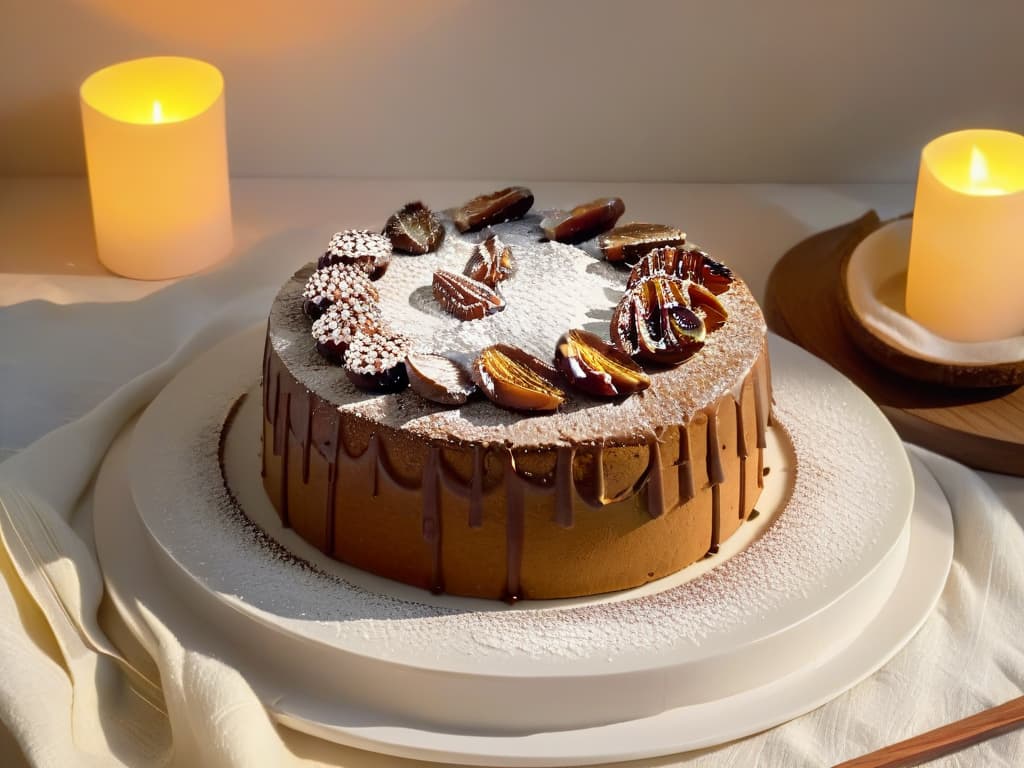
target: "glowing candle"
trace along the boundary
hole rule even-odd
[[[956,341],[986,341],[1024,334],[1024,136],[1004,131],[968,130],[944,135],[927,144],[922,153],[913,219],[905,305],[909,316],[937,334]]]
[[[94,73],[82,84],[80,93],[91,198],[99,259],[112,271],[138,279],[163,279],[197,272],[227,255],[233,244],[225,130],[223,79],[218,69],[202,61],[176,57],[152,57],[116,64]]]

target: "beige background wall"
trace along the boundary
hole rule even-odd
[[[808,0],[665,2],[560,0],[511,2],[360,0],[0,0],[0,174],[78,174],[84,170],[76,86],[91,71],[120,59],[170,52],[206,58],[222,68],[226,78],[231,165],[234,174],[699,181],[880,181],[913,179],[920,146],[930,137],[953,128],[986,125],[1024,131],[1024,0]]]

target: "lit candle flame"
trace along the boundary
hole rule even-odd
[[[989,179],[989,174],[987,161],[983,153],[977,146],[973,146],[971,152],[970,168],[969,173],[971,184],[975,186],[983,186]]]
[[[972,146],[969,173],[969,184],[968,193],[976,195],[991,196],[1005,194],[1006,190],[993,184],[991,180],[987,158],[977,146]]]
[[[153,105],[152,111],[153,123],[159,123],[163,121],[163,117],[162,106],[159,100],[154,100]]]

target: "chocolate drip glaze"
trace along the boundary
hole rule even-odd
[[[764,362],[760,361],[755,364],[754,390],[755,420],[757,434],[758,462],[758,487],[762,489],[764,484],[763,475],[763,451],[767,447],[766,430],[769,420],[769,385],[767,366]]]
[[[273,432],[273,441],[272,448],[275,456],[281,455],[285,432],[285,425],[279,418],[280,409],[279,404],[281,393],[281,379],[282,375],[281,371],[276,371],[273,377],[272,398],[273,407],[269,418],[274,427]]]
[[[647,490],[648,513],[653,520],[665,514],[666,510],[664,480],[661,451],[660,436],[656,434],[650,444],[649,451],[650,451]]]
[[[379,453],[379,437],[377,433],[372,433],[367,453],[369,458],[371,483],[371,497],[376,498],[379,494],[379,472],[380,468]]]
[[[442,556],[442,526],[439,485],[440,481],[439,460],[439,450],[432,446],[429,450],[427,461],[424,467],[422,485],[423,508],[422,513],[422,530],[424,538],[431,545],[432,555],[431,580],[431,591],[435,593],[443,593]]]
[[[742,520],[746,515],[746,458],[740,458],[739,463],[739,519]]]
[[[740,520],[745,519],[746,513],[746,488],[747,484],[746,457],[741,457],[739,467],[740,480],[738,513]]]
[[[594,502],[591,506],[599,507],[605,504],[606,493],[603,446],[599,446],[594,450],[593,469],[593,496]]]
[[[484,488],[487,453],[497,447],[471,446],[472,475],[464,480],[447,467],[438,444],[430,445],[420,476],[405,479],[394,471],[385,448],[388,438],[377,430],[370,432],[365,448],[359,454],[345,443],[345,413],[299,383],[282,364],[271,345],[267,345],[264,364],[263,413],[266,420],[263,465],[265,478],[271,456],[276,459],[280,480],[274,496],[283,525],[290,525],[289,502],[289,438],[295,441],[302,452],[302,483],[311,483],[310,455],[313,448],[326,462],[326,496],[323,507],[324,552],[337,552],[336,539],[346,532],[336,530],[339,480],[343,461],[354,465],[344,476],[357,478],[362,488],[353,489],[353,496],[380,497],[382,486],[420,494],[422,505],[422,535],[430,553],[430,574],[423,577],[434,591],[443,591],[441,487],[467,502],[467,527],[482,529],[485,507],[504,489],[506,599],[523,598],[522,576],[526,497],[553,496],[553,523],[563,529],[574,528],[576,497],[598,509],[628,500],[646,489],[645,506],[651,519],[659,519],[696,496],[698,490],[691,453],[689,426],[677,427],[679,443],[676,464],[677,503],[669,503],[662,442],[668,428],[660,428],[647,442],[647,466],[633,486],[609,498],[605,484],[605,445],[591,446],[589,482],[578,487],[574,469],[577,447],[560,445],[555,451],[555,469],[546,475],[533,475],[517,467],[511,448],[502,447],[504,480],[489,492]],[[766,359],[757,360],[734,393],[737,425],[736,452],[739,462],[740,515],[744,516],[747,500],[746,460],[751,450],[743,428],[745,413],[742,395],[749,383],[753,391],[759,470],[762,466],[769,412]],[[717,552],[721,537],[721,485],[726,481],[717,406],[706,409],[706,476],[712,499],[712,532],[709,552]]]
[[[709,483],[713,485],[719,485],[725,481],[725,475],[721,455],[722,447],[719,440],[718,430],[719,420],[716,407],[707,412],[707,468]]]
[[[711,544],[708,551],[710,555],[718,552],[720,547],[721,527],[721,522],[720,511],[721,507],[720,496],[721,490],[719,484],[712,486],[712,525]]]
[[[679,436],[679,452],[676,464],[677,468],[678,503],[683,504],[694,498],[695,494],[693,466],[692,465],[689,429],[685,427],[678,428]]]
[[[513,455],[510,450],[507,456],[505,478],[506,508],[506,586],[504,599],[509,602],[515,602],[522,598],[521,575],[525,527],[524,496],[524,482],[517,472]]]
[[[555,522],[563,528],[571,528],[574,523],[574,503],[575,489],[573,475],[573,465],[575,449],[563,446],[558,448],[557,453],[555,476]]]
[[[378,433],[374,433],[371,438],[372,456],[376,458],[376,462],[371,462],[374,496],[379,495],[382,474],[384,483],[390,486],[412,491],[426,491],[428,475],[424,474],[417,480],[402,479],[399,473],[395,471],[387,454],[381,447],[381,439]],[[439,449],[435,446],[430,446],[427,456],[429,462],[431,454],[435,454],[435,464],[430,477],[440,482],[440,458]]]
[[[724,482],[725,478],[721,457],[721,446],[718,434],[718,419],[717,406],[707,413],[707,438],[706,442],[708,479],[712,492],[712,535],[710,552],[717,552],[720,544],[721,514],[720,485]]]
[[[747,458],[749,454],[747,444],[744,427],[744,411],[743,398],[741,393],[741,397],[735,401],[736,413],[737,435],[737,450],[738,456],[742,459]]]
[[[313,398],[306,398],[307,405],[304,434],[299,436],[300,441],[303,447],[302,462],[302,479],[304,484],[308,484],[309,480],[310,464],[310,454],[313,442],[311,438],[314,404]]]
[[[469,524],[471,528],[481,528],[483,523],[483,491],[484,469],[484,450],[479,447],[473,447],[473,476],[471,482],[471,489],[469,507]]]
[[[342,443],[342,424],[339,413],[335,412],[336,423],[333,455],[328,464],[328,490],[325,514],[325,532],[326,544],[325,551],[329,554],[333,555],[336,549],[335,543],[336,529],[336,508],[337,484],[339,472],[338,467]]]
[[[739,458],[739,478],[740,482],[739,495],[739,507],[738,514],[742,520],[745,516],[747,475],[746,468],[746,463],[748,456],[748,451],[744,429],[743,388],[740,389],[740,398],[735,401],[736,413],[737,451]]]
[[[281,490],[278,510],[284,525],[289,525],[289,469],[288,434],[290,430],[291,392],[285,392],[284,421],[279,418],[275,423],[274,446],[274,456],[281,456]],[[277,393],[275,400],[275,414],[279,414],[281,409],[279,401],[281,396],[280,373],[278,373],[277,379],[278,383],[276,387]],[[280,431],[276,428],[280,423]]]
[[[269,321],[268,324],[268,334],[264,348],[264,358],[262,368],[262,396],[264,417],[268,423],[274,424],[277,416],[272,409],[276,396],[276,389],[271,386],[272,381],[275,385],[279,384],[277,371],[272,370],[272,362],[276,357],[272,348]]]
[[[477,529],[481,528],[483,524],[483,507],[485,495],[483,488],[485,450],[476,446],[473,450],[472,465],[472,478],[468,486],[460,480],[442,459],[438,459],[438,471],[441,482],[444,488],[459,497],[467,499],[468,509],[467,523],[470,528]]]
[[[271,355],[271,347],[269,331],[264,346],[264,357],[262,367],[261,389],[262,393],[262,409],[265,423],[275,424],[270,411],[271,385],[270,369]],[[266,479],[268,457],[265,441],[261,442],[261,477]]]

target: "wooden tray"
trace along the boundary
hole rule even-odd
[[[961,389],[920,382],[898,375],[863,353],[848,334],[841,299],[840,268],[857,244],[883,223],[873,210],[853,222],[814,235],[795,246],[780,259],[769,276],[764,307],[769,327],[837,368],[859,386],[879,405],[904,439],[943,454],[975,468],[1024,476],[1024,388]]]

